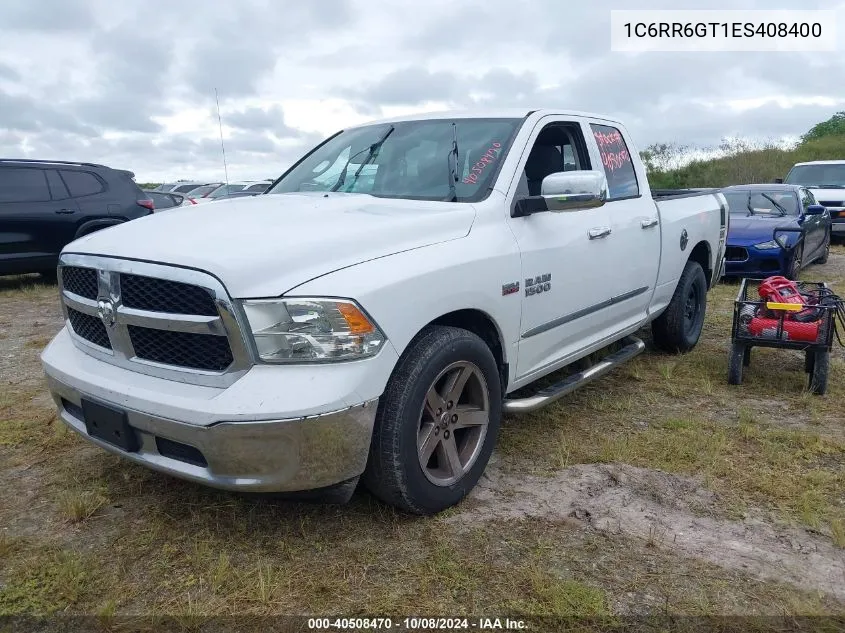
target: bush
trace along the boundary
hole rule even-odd
[[[642,155],[647,167],[651,188],[721,187],[736,184],[773,182],[775,178],[783,178],[795,163],[816,160],[845,159],[845,133],[807,139],[792,148],[783,148],[771,142],[756,145],[748,141],[726,141],[720,146],[721,156],[709,159],[695,159],[682,166],[676,166],[681,162],[682,154],[688,148],[664,144],[651,146]]]

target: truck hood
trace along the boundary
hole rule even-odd
[[[838,205],[831,205],[834,206],[845,206],[845,189],[837,188],[824,188],[808,187],[816,199],[819,203],[826,202],[838,202]]]
[[[62,252],[110,256],[183,266],[208,271],[219,278],[234,298],[249,298],[278,296],[307,281],[334,271],[373,259],[467,236],[476,214],[473,206],[467,204],[387,199],[358,194],[308,192],[301,194],[273,194],[219,201],[213,204],[179,207],[135,220],[85,236],[66,246]]]
[[[800,228],[799,224],[795,216],[775,217],[766,217],[758,216],[746,217],[731,215],[727,244],[734,246],[746,246],[773,240],[773,232],[775,228]],[[794,242],[798,238],[798,233],[783,233],[788,240],[788,244]]]

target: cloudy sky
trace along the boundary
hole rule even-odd
[[[714,145],[727,136],[773,139],[797,135],[845,107],[845,3],[835,0],[731,0],[724,8],[838,9],[840,49],[835,53],[622,53],[610,51],[610,9],[632,7],[624,0],[579,2],[555,0],[171,0],[0,0],[0,156],[96,161],[135,171],[139,182],[185,178],[222,179],[223,174],[214,90],[219,93],[230,179],[275,177],[307,148],[343,126],[395,114],[479,105],[562,107],[623,116],[641,149],[654,142]],[[719,4],[680,0],[644,1],[637,9],[719,8]]]

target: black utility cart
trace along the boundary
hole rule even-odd
[[[768,302],[758,297],[757,289],[760,281],[744,278],[741,282],[733,313],[732,342],[729,360],[728,383],[734,385],[742,384],[743,368],[751,365],[751,351],[753,347],[767,347],[805,351],[805,370],[809,375],[809,388],[812,393],[822,395],[826,393],[828,379],[830,354],[836,329],[837,312],[840,308],[840,300],[824,282],[796,282],[800,293],[808,298],[806,303],[792,304],[788,309],[785,304]],[[795,323],[789,316],[800,311],[809,312],[812,318],[812,323]]]

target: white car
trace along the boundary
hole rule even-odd
[[[360,479],[379,498],[411,513],[432,514],[456,504],[476,485],[493,451],[503,413],[532,412],[639,354],[645,346],[635,333],[649,322],[658,348],[683,353],[697,345],[705,316],[707,293],[721,277],[728,218],[725,196],[715,191],[686,192],[654,199],[636,147],[622,122],[598,115],[556,109],[411,115],[343,130],[302,158],[264,195],[218,202],[201,213],[161,213],[78,239],[63,250],[60,260],[60,297],[67,324],[41,354],[48,383],[63,422],[95,445],[150,468],[218,488],[258,491],[317,491],[346,501]],[[617,348],[597,364],[520,398],[515,392],[614,343]]]
[[[164,210],[182,206],[191,206],[197,203],[183,194],[173,193],[151,190],[144,190],[146,194],[150,197],[154,204],[154,212],[158,212]]]
[[[845,237],[845,160],[825,160],[796,163],[790,170],[783,182],[787,184],[802,185],[811,191],[816,201],[827,208],[831,217],[832,236]]]
[[[243,195],[253,192],[257,195],[266,191],[272,183],[272,181],[238,181],[227,184],[223,184],[209,192],[203,197],[198,197],[193,200],[199,204],[222,200],[235,193]]]

